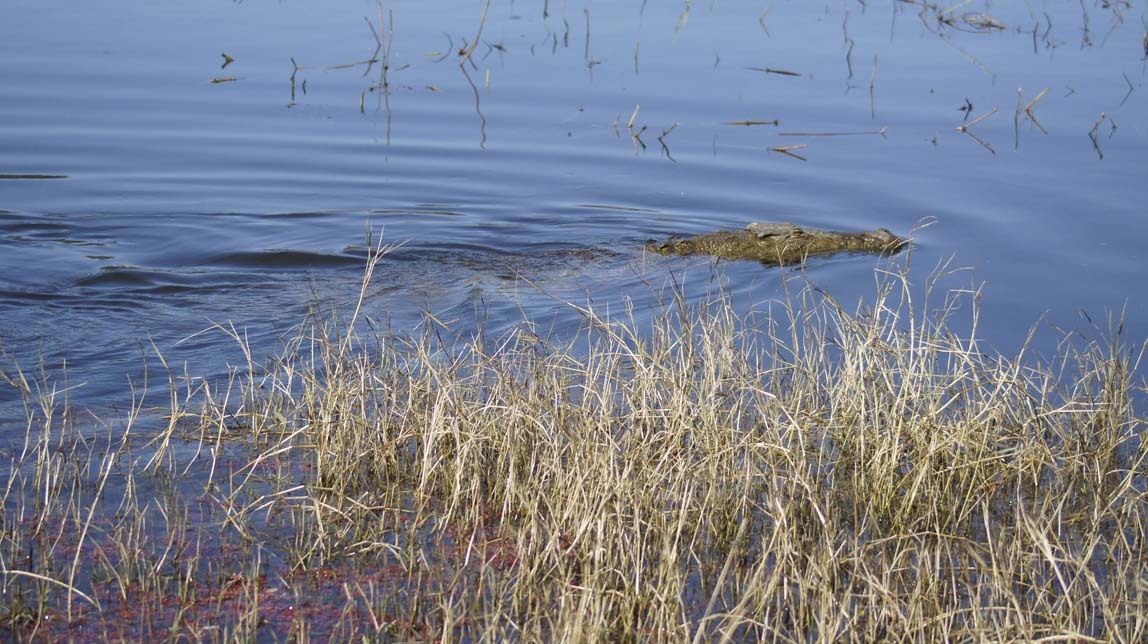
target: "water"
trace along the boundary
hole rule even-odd
[[[11,362],[73,387],[72,399],[102,410],[121,405],[153,346],[197,376],[218,376],[243,355],[222,333],[196,334],[214,323],[234,323],[260,352],[271,352],[318,295],[345,306],[357,294],[367,228],[404,245],[382,263],[367,311],[400,333],[414,329],[424,308],[465,328],[480,309],[495,333],[527,316],[555,322],[558,332],[578,321],[563,299],[614,307],[626,297],[648,304],[649,289],[684,271],[691,294],[706,291],[707,261],[642,257],[646,239],[741,226],[760,218],[842,229],[884,227],[905,235],[926,219],[936,223],[915,233],[911,275],[918,285],[939,265],[969,268],[944,284],[984,288],[982,333],[993,346],[1011,354],[1040,316],[1067,328],[1088,329],[1078,312],[1124,311],[1129,338],[1148,337],[1146,174],[1145,8],[1143,3],[971,2],[944,14],[906,2],[493,2],[470,61],[459,68],[459,50],[475,39],[482,1],[384,2],[382,18],[376,2],[63,2],[8,0],[0,12],[0,289],[0,338]],[[874,258],[854,255],[810,261],[805,275],[847,303],[872,292]],[[741,302],[778,298],[784,271],[734,263],[727,276]],[[0,419],[22,417],[14,391],[0,390]],[[726,122],[776,120],[778,125],[737,126]],[[961,133],[954,127],[999,111]],[[788,155],[770,149],[805,144]],[[992,29],[980,13],[1006,26]]]

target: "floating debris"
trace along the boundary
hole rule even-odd
[[[764,72],[764,73],[781,75],[798,77],[802,75],[801,73],[785,70],[776,69],[767,67],[747,67],[747,69],[755,71]]]
[[[773,120],[755,120],[729,121],[723,122],[724,125],[753,126],[764,125],[779,126],[779,120],[775,119]]]

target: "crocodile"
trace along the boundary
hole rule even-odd
[[[665,242],[650,241],[646,247],[650,251],[664,255],[711,255],[732,260],[754,260],[769,265],[782,265],[799,263],[809,256],[846,252],[866,252],[893,253],[903,248],[909,242],[884,228],[857,232],[844,232],[807,228],[788,222],[752,222],[743,230],[722,230],[686,238],[672,238]]]

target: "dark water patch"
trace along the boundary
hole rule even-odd
[[[97,273],[82,277],[67,287],[65,291],[58,291],[44,297],[59,298],[70,298],[80,301],[106,301],[110,297],[120,294],[138,303],[140,298],[153,297],[162,303],[163,297],[190,294],[206,297],[216,293],[231,293],[250,290],[255,291],[272,288],[272,284],[265,280],[256,280],[248,273],[229,271],[218,272],[201,270],[189,271],[160,270],[126,266],[105,266]]]
[[[9,237],[10,240],[17,242],[41,242],[56,243],[71,246],[87,247],[91,246],[100,247],[109,245],[107,242],[65,237],[43,236],[23,236],[18,235]]]
[[[449,262],[453,258],[493,259],[499,257],[514,257],[521,254],[516,250],[489,245],[456,241],[452,242],[430,243],[400,242],[396,248],[387,254],[386,260],[408,261]]]
[[[417,216],[428,215],[459,217],[465,216],[464,213],[450,210],[414,209],[380,209],[369,211],[371,214],[386,215],[413,215]]]
[[[149,286],[155,283],[159,273],[130,266],[113,265],[102,267],[99,273],[81,278],[75,282],[75,286],[94,287],[128,287]]]
[[[602,210],[610,210],[626,212],[658,213],[659,211],[655,209],[637,207],[633,206],[610,205],[600,204],[576,204],[577,207],[582,208],[586,208]]]
[[[17,220],[10,222],[6,222],[0,221],[0,232],[13,234],[32,233],[60,233],[69,230],[68,226],[64,224],[52,222],[36,221]]]
[[[122,293],[110,295],[101,295],[89,292],[70,295],[25,293],[12,297],[0,296],[0,307],[8,307],[14,311],[21,306],[27,306],[34,302],[39,302],[45,315],[58,315],[63,316],[81,314],[130,314],[134,317],[147,310],[147,301],[142,301],[139,295],[131,293]],[[37,336],[45,334],[45,327],[29,327],[18,335],[30,334]]]
[[[56,179],[64,179],[69,177],[66,175],[36,174],[0,174],[0,180],[6,179],[19,180],[33,180]]]
[[[65,299],[69,296],[55,292],[25,291],[4,289],[0,289],[0,303],[8,303],[14,306],[36,301],[45,302],[57,302]]]
[[[363,265],[363,258],[355,255],[281,249],[250,252],[233,253],[219,256],[207,261],[202,265],[255,269],[300,270],[312,268],[329,268],[359,266]]]
[[[332,216],[345,215],[350,213],[335,210],[317,211],[309,211],[287,212],[277,213],[267,216],[279,219],[304,220],[312,219],[324,218]]]

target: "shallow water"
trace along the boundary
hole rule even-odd
[[[647,239],[742,226],[760,218],[842,229],[885,227],[914,237],[910,275],[918,286],[939,266],[968,267],[942,284],[984,289],[980,334],[1005,354],[1015,352],[1038,317],[1069,329],[1089,329],[1081,309],[1097,320],[1123,310],[1128,338],[1148,337],[1146,169],[1145,10],[1143,3],[1044,2],[968,3],[946,14],[916,3],[494,1],[469,62],[460,67],[458,50],[475,39],[483,2],[383,2],[349,2],[71,3],[13,0],[0,11],[0,340],[12,361],[68,386],[73,400],[104,410],[122,404],[153,346],[194,375],[216,377],[243,357],[223,333],[196,334],[216,322],[243,328],[258,352],[270,352],[319,296],[347,307],[358,291],[368,229],[402,246],[383,262],[368,301],[368,314],[399,332],[412,331],[424,308],[467,329],[478,309],[496,333],[527,317],[554,322],[557,333],[578,321],[563,299],[612,307],[631,297],[641,311],[672,273],[698,298],[708,287],[708,261],[644,257],[639,249]],[[810,261],[804,274],[846,303],[872,293],[874,257],[850,255]],[[782,279],[797,272],[741,263],[727,266],[731,289],[747,305],[780,296]],[[0,419],[22,417],[14,390],[2,388]],[[964,133],[954,128],[997,110]],[[777,125],[727,125],[777,119]],[[1051,330],[1038,345],[1055,346]]]

